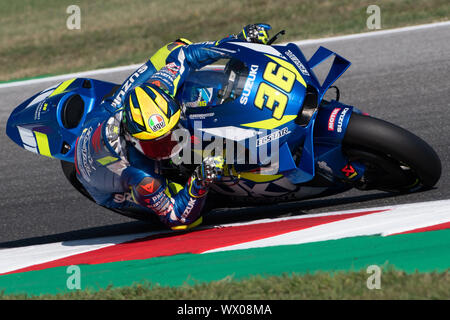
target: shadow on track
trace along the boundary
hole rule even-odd
[[[303,215],[308,213],[308,210],[324,208],[332,208],[333,206],[366,202],[374,200],[398,196],[398,194],[380,192],[375,194],[363,195],[334,199],[324,199],[308,200],[280,203],[268,205],[236,208],[224,208],[214,209],[206,214],[205,213],[203,225],[205,227],[220,224],[226,224],[240,222],[245,222],[263,219],[273,219],[282,217]],[[163,226],[141,221],[132,221],[124,223],[78,230],[56,234],[11,241],[0,243],[0,248],[10,248],[35,245],[58,242],[62,242],[95,238],[118,236],[122,235],[155,231],[161,231],[168,230]],[[174,232],[174,234],[180,234],[180,232]],[[162,234],[159,236],[168,236]]]
[[[342,198],[334,198],[305,200],[273,204],[260,206],[256,206],[236,208],[231,208],[215,209],[205,215],[203,225],[209,225],[224,224],[250,221],[264,219],[273,219],[282,217],[297,216],[307,214],[312,214],[308,210],[327,208],[333,209],[334,206],[356,203],[361,203],[381,199],[389,198],[398,196],[398,194],[381,192],[380,193],[359,195]],[[351,208],[356,209],[359,207]]]

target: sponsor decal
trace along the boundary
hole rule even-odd
[[[138,186],[137,190],[139,193],[140,194],[146,196],[152,194],[156,191],[157,191],[160,186],[160,182],[150,177],[146,177],[148,178],[144,178]]]
[[[341,109],[342,108],[335,108],[331,113],[328,122],[328,131],[334,131],[335,124],[335,120],[338,113]]]
[[[350,179],[354,178],[357,174],[356,170],[349,164],[348,164],[343,168],[341,169],[341,173],[342,171],[346,177]]]
[[[130,88],[136,79],[148,69],[148,65],[144,64],[126,80],[118,93],[113,100],[114,101],[110,104],[114,107],[117,107],[121,105],[122,101],[122,99]]]
[[[349,108],[344,108],[339,117],[338,121],[337,132],[341,133],[342,131],[342,129],[344,118],[346,114],[349,110]]]
[[[154,180],[152,180],[152,182],[145,185],[142,185],[141,187],[145,192],[146,190],[145,194],[150,194],[154,192]]]
[[[153,80],[155,81],[151,81],[150,83],[156,86],[161,87],[161,82],[158,80]]]
[[[157,114],[153,114],[149,119],[149,123],[148,121],[151,130],[154,132],[156,132],[160,130],[166,126],[163,117]]]
[[[36,109],[34,117],[34,120],[40,120],[41,116],[41,114],[47,112],[49,110],[48,105],[48,103],[44,103],[42,100]]]
[[[258,65],[251,65],[249,74],[244,86],[243,92],[240,99],[240,103],[244,105],[246,105],[248,101],[248,97],[249,97],[255,81],[257,72],[259,67]]]
[[[300,70],[303,75],[310,76],[310,74],[306,68],[296,56],[289,50],[284,53],[294,62],[294,63]]]
[[[201,106],[207,106],[211,99],[213,90],[212,88],[201,88],[199,92],[199,96],[198,105]]]
[[[154,211],[160,216],[165,216],[170,213],[173,212],[174,204],[174,200],[170,198],[168,198],[157,208],[153,208]]]
[[[168,64],[167,63],[166,67],[168,71],[174,75],[176,75],[180,70],[180,66],[177,65],[173,62],[172,62]]]
[[[192,198],[190,198],[188,203],[182,215],[180,220],[181,220],[184,224],[185,220],[191,212],[197,200],[198,199]]]
[[[172,73],[170,72],[166,69],[162,69],[151,78],[159,79],[161,81],[167,81],[174,82],[176,78],[176,76]]]
[[[165,82],[173,83],[177,77],[181,72],[181,66],[177,65],[177,64],[173,62],[168,64],[161,69],[153,75],[152,75],[151,79],[154,79],[159,80]]]
[[[79,139],[78,143],[77,152],[77,162],[79,171],[84,179],[89,182],[92,172],[96,170],[96,166],[93,159],[90,150],[90,146],[91,138],[94,128],[90,127],[83,130],[82,134]]]
[[[160,191],[157,195],[151,197],[151,201],[149,201],[149,203],[148,207],[153,210],[156,214],[160,216],[164,216],[173,211],[175,200],[165,195],[164,191]]]
[[[197,101],[183,102],[183,107],[186,108],[194,108],[198,106],[198,99]],[[182,115],[184,113],[183,111]]]
[[[156,202],[155,203],[159,201],[164,195],[164,191],[159,192],[157,195],[151,197],[152,202]]]
[[[272,141],[277,140],[286,135],[290,133],[288,127],[285,127],[280,130],[278,130],[270,134],[257,139],[256,143],[257,147],[271,142]]]
[[[190,120],[191,119],[195,119],[202,120],[208,117],[211,117],[215,115],[215,113],[206,113],[204,114],[193,114],[189,115]]]
[[[131,193],[127,192],[125,193],[120,193],[114,194],[113,202],[114,201],[116,203],[124,203],[126,201],[133,202],[132,196]]]

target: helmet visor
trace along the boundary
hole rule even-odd
[[[182,148],[182,144],[176,140],[172,140],[172,132],[170,132],[157,139],[151,140],[142,140],[134,139],[136,143],[136,147],[145,155],[151,159],[157,160],[161,160],[168,159],[176,155],[180,152]]]

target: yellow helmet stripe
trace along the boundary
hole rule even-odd
[[[133,103],[131,95],[130,94],[129,99],[130,109],[132,117],[134,121],[142,126],[145,126],[142,118],[141,111],[140,112],[139,108],[135,108]]]
[[[168,121],[167,117],[163,114],[162,113],[155,102],[142,88],[138,87],[137,87],[135,91],[136,95],[140,108],[145,124],[146,130],[151,132],[152,130],[149,125],[148,121],[152,115],[157,114],[163,117],[163,118],[166,124]]]
[[[155,95],[156,96],[155,100],[156,104],[167,117],[168,113],[168,104],[166,100],[166,99],[163,98],[162,95],[153,88],[149,86],[147,86]]]

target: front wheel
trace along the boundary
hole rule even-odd
[[[439,180],[441,173],[441,162],[435,151],[425,141],[408,131],[388,122],[368,116],[352,113],[343,142],[343,149],[351,161],[357,161],[366,165],[366,172],[357,185],[360,189],[376,189],[394,192],[404,192],[433,187]]]

